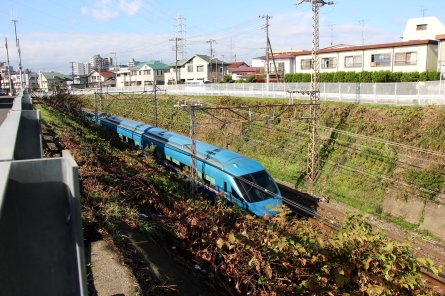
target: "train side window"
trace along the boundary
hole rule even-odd
[[[242,199],[234,189],[233,187],[232,189],[232,196],[241,201]]]
[[[228,182],[224,181],[224,192],[227,192],[227,183]]]
[[[201,180],[203,179],[202,174],[202,172],[197,171],[198,178]]]
[[[214,178],[208,175],[205,175],[205,179],[204,182],[208,185],[214,188],[215,188],[216,183]]]
[[[173,158],[171,158],[172,163],[176,166],[179,167],[180,167],[180,162],[177,160]]]

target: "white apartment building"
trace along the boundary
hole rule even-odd
[[[415,71],[422,72],[428,70],[437,70],[438,52],[438,41],[434,40],[417,40],[412,41],[370,45],[346,47],[342,48],[324,49],[319,51],[320,72],[353,71],[357,72],[364,71],[374,71],[387,70],[395,72],[408,72]],[[307,52],[297,53],[295,59],[295,67],[293,72],[312,73],[312,54],[308,50]]]
[[[85,73],[85,68],[84,63],[82,63],[74,62],[73,65],[73,71],[74,75],[84,75]]]

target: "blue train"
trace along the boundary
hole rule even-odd
[[[240,154],[196,140],[197,173],[200,185],[204,187],[212,194],[224,196],[230,202],[261,218],[263,215],[272,216],[276,213],[274,209],[282,206],[281,194],[277,185],[273,179],[261,164]],[[123,140],[141,149],[154,144],[156,157],[166,165],[179,170],[190,165],[190,138],[156,127],[117,116],[109,116],[105,113],[99,113],[97,123],[106,129],[115,132]],[[91,121],[96,121],[95,117],[92,112],[87,116]]]

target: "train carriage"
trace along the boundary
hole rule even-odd
[[[275,182],[262,165],[256,161],[229,150],[208,144],[200,141],[196,141],[197,172],[199,183],[214,195],[218,194],[223,196],[229,201],[260,217],[264,215],[271,216],[275,214],[274,209],[282,205],[281,194]],[[156,127],[120,117],[109,116],[100,119],[100,124],[106,129],[116,132],[122,140],[131,143],[140,148],[144,148],[151,145],[155,145],[156,156],[167,165],[180,170],[190,165],[190,138]]]

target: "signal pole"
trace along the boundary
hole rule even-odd
[[[266,31],[266,68],[266,81],[268,85],[270,81],[270,77],[269,60],[269,41],[268,26],[269,28],[268,20],[272,17],[268,15],[259,16],[261,17],[259,18],[264,18],[266,19],[266,23],[265,27]]]
[[[319,54],[319,19],[318,14],[319,8],[326,4],[331,5],[335,4],[335,2],[326,2],[323,0],[299,0],[295,5],[297,6],[304,2],[310,2],[312,5],[312,63],[313,71],[311,77],[310,102],[310,140],[308,146],[308,156],[306,177],[309,187],[313,186],[318,175],[319,167],[319,150],[318,121],[319,97],[320,93],[319,88],[320,75]]]

